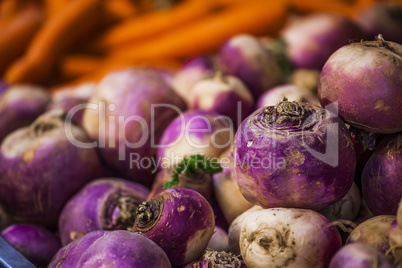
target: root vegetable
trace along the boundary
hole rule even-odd
[[[250,214],[245,218],[241,227],[240,242],[240,247],[242,256],[245,263],[249,268],[263,267],[295,267],[299,268],[306,267],[327,267],[332,257],[341,246],[341,239],[337,230],[325,217],[318,213],[310,210],[287,208],[272,208],[254,212]]]
[[[192,190],[183,188],[176,187],[165,190],[149,201],[143,203],[137,210],[137,215],[132,232],[141,232],[161,247],[165,251],[171,262],[172,266],[182,266],[198,259],[205,250],[214,230],[215,224],[213,211],[207,200],[198,193]]]
[[[62,211],[59,218],[59,230],[63,246],[79,238],[92,231],[99,230],[124,230],[131,229],[134,223],[137,208],[139,204],[146,200],[149,190],[140,184],[120,179],[112,178],[106,178],[102,179],[98,179],[90,183],[85,186],[67,202]]]
[[[207,249],[204,254],[201,261],[194,262],[189,264],[182,268],[203,268],[218,267],[243,268],[247,268],[243,261],[237,256],[234,254],[230,252],[220,252],[208,249]]]
[[[207,248],[218,252],[223,251],[228,252],[229,242],[229,240],[227,232],[221,228],[217,226],[215,226],[214,232],[209,242],[208,243]]]

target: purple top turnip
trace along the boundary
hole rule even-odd
[[[336,202],[346,195],[353,183],[356,162],[354,149],[350,134],[344,123],[333,113],[326,109],[307,103],[290,102],[285,99],[276,105],[258,109],[243,122],[236,134],[235,139],[234,157],[236,165],[236,178],[241,192],[248,201],[266,208],[275,207],[283,207],[306,208],[316,210],[322,209]]]
[[[186,105],[161,76],[157,71],[138,69],[128,69],[109,74],[100,82],[84,113],[83,120],[83,125],[90,137],[98,141],[98,145],[101,155],[108,165],[120,171],[124,177],[151,187],[153,180],[152,167],[149,163],[156,152],[156,147],[163,132],[169,124]],[[142,164],[145,158],[147,164]]]
[[[242,80],[253,95],[254,99],[258,99],[258,97],[270,88],[280,83],[283,79],[283,75],[274,53],[264,47],[258,39],[249,35],[242,34],[233,37],[223,44],[219,51],[218,56],[220,66],[224,72],[237,77]]]
[[[209,242],[208,243],[207,248],[220,252],[221,251],[229,252],[229,238],[227,232],[223,229],[221,227],[215,226],[214,232]]]
[[[94,231],[67,245],[58,251],[47,268],[63,268],[80,267],[84,268],[97,267],[127,267],[150,268],[172,268],[169,260],[161,248],[151,240],[139,233],[134,233],[122,230],[116,231]]]
[[[84,130],[73,122],[69,123],[64,121],[66,114],[60,110],[54,110],[43,114],[28,127],[22,128],[8,135],[1,145],[0,152],[0,201],[7,213],[19,220],[53,226],[57,224],[58,216],[67,200],[86,183],[97,176],[101,168],[96,150],[87,146],[91,142]]]
[[[394,220],[391,224],[391,226],[389,234],[389,241],[390,247],[389,252],[391,252],[397,264],[402,265],[402,230],[400,222],[396,220]]]
[[[315,69],[297,69],[292,72],[292,73],[289,79],[291,84],[292,84],[299,87],[307,89],[312,92],[315,93],[317,92],[320,74],[320,71]]]
[[[332,13],[315,13],[297,19],[291,23],[282,30],[281,35],[287,46],[288,55],[292,63],[294,68],[321,69],[327,60],[336,50],[345,45],[349,44],[350,40],[360,41],[364,36],[362,30],[350,19],[342,14]]]
[[[251,112],[253,107],[254,101],[253,97],[241,80],[233,76],[227,75],[217,72],[214,77],[200,81],[192,88],[190,95],[190,108],[216,112],[220,114],[228,116],[232,120],[232,124],[238,126]]]
[[[47,92],[44,88],[26,85],[14,85],[8,87],[3,94],[0,94],[0,143],[11,132],[21,127],[27,126],[32,123],[35,119],[45,111],[46,107],[50,100],[50,98]]]
[[[155,197],[139,206],[133,229],[133,232],[140,232],[156,243],[165,251],[171,262],[172,266],[182,266],[198,259],[205,250],[214,230],[215,224],[213,210],[207,200],[198,193],[189,189],[176,187],[165,190]]]
[[[367,36],[372,39],[379,34],[382,34],[385,39],[397,43],[402,44],[402,7],[401,3],[393,3],[379,2],[368,7],[362,10],[358,13],[356,21],[361,28],[365,31]]]
[[[57,252],[61,246],[60,240],[50,231],[44,228],[38,226],[26,224],[16,224],[11,226],[10,226],[1,233],[1,236],[12,246],[31,262],[37,266],[42,267],[46,267],[52,259]]]
[[[339,110],[339,116],[352,126],[369,132],[380,133],[391,133],[402,131],[402,115],[400,112],[400,105],[402,102],[402,92],[401,88],[402,80],[402,45],[396,43],[385,41],[380,34],[375,41],[369,41],[349,44],[336,51],[327,61],[321,72],[318,92],[318,96],[323,107],[336,102]]]
[[[209,249],[207,249],[203,255],[202,260],[191,263],[183,267],[184,268],[222,268],[247,268],[243,261],[239,257],[234,254],[230,252],[221,252]]]
[[[235,167],[233,157],[233,148],[229,147],[219,158],[221,159],[219,161],[222,167],[223,171],[214,175],[213,176],[213,182],[214,196],[221,208],[225,218],[229,225],[234,219],[247,210],[253,206],[253,204],[246,200],[240,191],[237,183],[235,177],[234,171]]]
[[[369,159],[364,168],[362,175],[362,189],[365,200],[370,210],[376,215],[380,215],[384,214],[395,215],[397,211],[400,200],[402,196],[402,132],[391,135],[387,135],[380,143],[375,150],[373,155]]]
[[[307,89],[303,88],[290,84],[283,84],[285,85],[280,85],[270,89],[261,96],[258,100],[256,104],[256,109],[258,109],[267,106],[273,106],[284,99],[286,97],[289,101],[306,102],[311,103],[316,105],[320,105],[317,96]]]
[[[390,247],[389,242],[389,234],[391,223],[397,218],[393,215],[380,215],[369,219],[359,224],[350,234],[346,242],[347,243],[357,242],[361,242],[369,245],[385,254]]]
[[[329,265],[329,268],[392,268],[393,266],[387,258],[380,252],[368,245],[363,243],[356,242],[346,245],[339,250],[333,257]]]
[[[218,157],[224,150],[230,146],[233,140],[233,127],[229,118],[212,111],[190,110],[180,115],[166,128],[160,141],[157,156],[159,166],[163,168],[168,168],[177,165],[184,157],[196,154],[200,154],[208,158]]]
[[[215,68],[214,67],[215,63],[213,57],[209,56],[200,56],[195,58],[191,59],[184,64],[181,68],[174,76],[172,82],[173,88],[178,95],[189,104],[190,100],[191,91],[196,84],[204,79],[212,76]]]
[[[77,194],[70,199],[61,212],[59,219],[59,231],[63,245],[67,244],[76,239],[92,231],[99,230],[124,230],[131,229],[134,223],[135,218],[138,205],[145,201],[149,193],[148,189],[141,185],[136,183],[120,179],[112,178],[105,178],[103,179],[98,179],[84,186]]]
[[[254,212],[248,215],[244,220],[241,227],[240,244],[241,254],[247,267],[279,267],[296,268],[303,267],[326,268],[335,252],[341,247],[341,239],[339,234],[335,227],[330,224],[329,220],[320,214],[314,211],[304,209],[282,208],[272,208]]]

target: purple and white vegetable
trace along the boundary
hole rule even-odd
[[[329,268],[390,268],[394,267],[390,261],[380,252],[369,245],[363,243],[357,242],[346,245],[339,250],[333,257],[329,265]]]
[[[388,251],[392,252],[392,254],[397,264],[402,265],[402,200],[401,200],[397,214],[397,218],[391,224],[389,235],[390,250]]]
[[[293,84],[296,86],[307,89],[312,92],[316,93],[317,92],[320,74],[320,71],[315,69],[297,69],[292,72],[292,73],[289,79],[291,84]]]
[[[14,85],[8,87],[0,97],[0,142],[10,133],[18,128],[28,126],[40,115],[45,111],[50,99],[50,98],[47,92],[44,88],[27,85]]]
[[[354,182],[349,191],[342,199],[322,210],[317,211],[326,217],[331,221],[340,220],[345,220],[352,221],[356,218],[359,213],[360,209],[361,201],[360,191]]]
[[[399,89],[402,82],[402,45],[396,43],[385,41],[380,34],[375,41],[368,41],[350,44],[343,47],[336,51],[327,61],[321,72],[318,92],[318,96],[323,107],[324,107],[337,101],[339,116],[352,126],[369,132],[380,133],[394,133],[402,130],[402,116],[400,112],[400,105],[402,102],[402,90]]]
[[[98,179],[90,183],[85,186],[67,202],[62,211],[59,218],[59,232],[63,245],[67,244],[79,238],[92,231],[99,230],[127,230],[132,228],[136,216],[136,212],[138,205],[145,201],[149,193],[148,189],[141,185],[136,183],[120,179],[112,178],[105,178],[103,179]]]
[[[89,100],[93,94],[96,88],[96,83],[85,83],[74,88],[68,88],[61,90],[57,91],[52,97],[51,103],[48,105],[47,110],[62,109],[66,112],[70,114],[73,118],[75,120],[81,124],[84,111],[85,111],[85,105]]]
[[[382,2],[378,2],[360,11],[357,16],[356,20],[358,24],[366,33],[369,38],[373,38],[379,34],[381,34],[387,40],[397,43],[402,44],[402,5],[399,3]]]
[[[15,224],[2,231],[1,236],[12,246],[31,262],[39,267],[46,267],[52,259],[52,258],[57,252],[61,246],[60,240],[50,231],[44,228],[35,225],[23,224]]]
[[[276,58],[273,52],[265,48],[258,39],[249,35],[243,34],[241,35],[236,35],[223,44],[218,53],[218,59],[220,66],[224,72],[237,77],[243,81],[254,97],[256,99],[269,89],[283,81],[283,75]]]
[[[395,133],[397,134],[388,135],[382,140],[375,150],[373,155],[369,159],[364,168],[362,175],[362,189],[365,200],[370,210],[376,215],[380,215],[384,214],[395,215],[397,211],[399,203],[402,197],[402,133]]]
[[[176,187],[165,190],[154,198],[141,204],[138,209],[136,218],[132,232],[141,232],[161,247],[166,253],[173,267],[185,265],[198,259],[205,250],[214,230],[215,225],[214,214],[212,209],[207,200],[198,193],[189,189]]]
[[[209,56],[201,56],[191,59],[183,65],[181,69],[173,76],[172,82],[173,88],[178,95],[189,104],[191,92],[193,88],[196,84],[204,79],[208,78],[212,76],[215,68],[214,67],[215,63],[213,57]]]
[[[211,111],[191,110],[182,114],[175,119],[171,123],[164,132],[160,140],[157,155],[159,166],[165,168],[169,168],[178,164],[184,157],[196,154],[200,154],[208,158],[214,158],[219,156],[224,150],[230,146],[234,136],[233,127],[229,119],[226,117]]]
[[[256,104],[256,109],[262,108],[266,106],[273,106],[282,101],[286,97],[289,101],[306,102],[317,105],[320,105],[319,101],[317,96],[313,94],[309,89],[303,88],[290,84],[283,84],[285,85],[280,85],[270,89],[261,96],[258,100]]]
[[[120,171],[124,177],[151,187],[153,181],[152,166],[141,162],[144,158],[149,163],[151,157],[155,155],[156,151],[154,144],[157,144],[164,130],[180,111],[185,108],[185,104],[161,76],[157,71],[138,69],[129,69],[108,74],[98,85],[96,91],[84,113],[83,125],[90,137],[98,141],[98,145],[102,156],[108,165]]]
[[[91,142],[84,130],[73,122],[69,123],[65,122],[65,113],[59,109],[44,114],[27,127],[19,129],[7,136],[1,145],[0,152],[0,203],[9,215],[21,221],[50,225],[57,225],[58,216],[66,202],[73,195],[86,183],[98,176],[101,167],[96,150],[88,146]]]
[[[208,243],[207,248],[220,252],[221,251],[229,252],[229,238],[227,232],[223,229],[221,227],[215,226],[214,232],[209,242]]]
[[[229,241],[229,251],[232,252],[237,255],[240,255],[240,246],[239,244],[240,240],[241,226],[247,216],[253,212],[258,211],[263,209],[262,207],[258,206],[254,206],[249,209],[234,219],[234,220],[231,224],[228,231]]]
[[[190,95],[190,108],[216,112],[223,115],[227,116],[232,120],[233,124],[239,125],[243,120],[246,117],[252,112],[254,101],[253,97],[241,80],[233,76],[227,75],[217,72],[214,77],[200,81],[192,88]]]
[[[353,183],[356,162],[354,149],[350,134],[344,123],[333,113],[328,110],[311,104],[294,102],[284,100],[276,105],[258,109],[243,122],[236,134],[235,139],[234,157],[236,165],[236,178],[241,192],[248,201],[266,208],[281,207],[306,208],[316,210],[322,209],[338,201],[346,195]]]
[[[222,267],[223,268],[247,268],[243,261],[237,256],[234,254],[230,252],[220,252],[213,250],[207,249],[203,255],[202,260],[191,263],[183,267],[184,268],[214,268],[214,267],[218,268]]]
[[[223,171],[214,175],[213,176],[213,184],[214,196],[221,208],[225,218],[229,225],[232,223],[234,219],[253,206],[253,204],[246,200],[240,191],[237,183],[235,178],[234,169],[235,165],[234,164],[232,147],[230,147],[219,157],[220,159],[219,161],[222,167]]]
[[[171,265],[164,251],[155,243],[141,234],[122,230],[112,231],[94,231],[74,241],[60,249],[49,264],[48,268],[64,268],[79,267],[83,268],[98,267],[136,267],[159,268],[171,268]]]
[[[250,268],[265,267],[287,267],[291,268],[312,267],[327,267],[332,257],[341,246],[341,239],[339,234],[335,227],[331,225],[328,219],[315,211],[303,209],[285,208],[272,208],[254,212],[250,214],[245,218],[241,227],[240,242],[241,254],[245,263]]]
[[[389,242],[389,234],[391,223],[397,218],[393,215],[380,215],[369,219],[358,225],[350,234],[346,242],[347,243],[357,242],[361,242],[369,245],[376,249],[385,254],[390,247]]]
[[[291,23],[282,30],[281,35],[287,46],[287,51],[294,68],[317,69],[321,69],[327,60],[336,50],[345,45],[349,44],[350,40],[360,41],[364,36],[362,30],[350,19],[342,14],[332,13],[315,13],[297,19]]]

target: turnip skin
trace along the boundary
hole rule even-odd
[[[1,236],[12,246],[31,262],[37,266],[41,267],[45,267],[50,262],[52,258],[57,252],[61,246],[60,240],[50,231],[42,227],[34,225],[26,224],[15,224],[8,227],[2,231]]]
[[[370,210],[376,215],[384,215],[382,214],[394,215],[397,213],[398,205],[402,196],[402,133],[395,133],[397,134],[388,135],[382,140],[375,150],[372,156],[370,157],[363,170],[362,177],[362,186],[363,196]]]
[[[343,46],[349,44],[350,40],[360,41],[364,36],[363,31],[354,22],[344,15],[333,13],[317,13],[308,15],[296,20],[284,28],[281,33],[281,38],[285,41],[289,58],[294,68],[317,69],[321,69],[330,55]]]
[[[192,190],[184,188],[176,187],[165,190],[146,203],[143,208],[139,207],[137,211],[137,217],[133,228],[133,232],[140,232],[159,245],[166,253],[173,267],[182,266],[198,259],[205,250],[214,230],[215,225],[214,214],[212,208],[204,197]]]
[[[385,254],[390,247],[389,244],[389,233],[391,224],[395,219],[396,217],[392,215],[380,215],[369,219],[359,224],[350,234],[346,242],[346,243],[361,242],[369,245],[376,249]]]
[[[140,160],[144,158],[149,158],[155,155],[156,150],[152,143],[158,144],[160,138],[164,130],[173,119],[177,116],[178,112],[172,106],[179,110],[184,109],[186,105],[182,99],[178,96],[158,72],[150,70],[138,69],[133,68],[115,72],[108,75],[99,83],[96,90],[89,103],[98,105],[97,109],[86,109],[83,118],[83,125],[90,137],[105,144],[99,147],[101,155],[108,165],[120,171],[124,177],[151,187],[153,181],[152,166],[147,168],[142,166]],[[151,104],[164,105],[154,109],[153,116]],[[139,157],[137,163],[132,163],[133,154]],[[100,109],[102,101],[104,105],[104,118]],[[125,119],[127,124],[119,123],[119,118]],[[137,144],[136,146],[128,146],[126,142]],[[134,120],[133,117],[140,118],[141,121]],[[152,123],[154,119],[154,131],[151,127]],[[143,139],[144,143],[138,144]],[[146,125],[140,124],[145,121]]]
[[[9,85],[3,81],[1,79],[0,81],[0,96],[5,92]]]
[[[207,249],[204,253],[202,259],[202,260],[190,263],[182,268],[218,268],[222,267],[233,268],[247,268],[243,261],[237,256],[234,254],[230,252],[220,252],[213,250]]]
[[[101,168],[99,159],[95,148],[80,148],[75,145],[67,138],[65,129],[70,129],[75,140],[87,144],[91,142],[84,130],[79,126],[73,123],[69,124],[64,121],[65,113],[59,109],[45,113],[28,127],[19,129],[7,136],[1,145],[0,152],[0,202],[8,214],[20,221],[30,222],[50,226],[57,225],[58,217],[64,205],[72,195],[86,183],[98,176]]]
[[[235,178],[234,169],[235,167],[233,157],[233,149],[234,148],[230,147],[223,152],[220,157],[220,161],[223,171],[219,173],[213,175],[213,184],[214,196],[221,208],[224,216],[228,224],[230,224],[240,215],[247,210],[251,208],[253,204],[246,200],[240,191],[237,183]]]
[[[59,230],[62,243],[65,245],[78,238],[92,231],[99,230],[126,230],[131,227],[134,222],[136,210],[139,204],[146,200],[150,190],[139,184],[130,181],[114,178],[104,178],[98,179],[86,185],[67,202],[62,211],[59,218]]]
[[[267,90],[283,81],[283,76],[274,54],[263,46],[259,40],[251,35],[241,34],[231,38],[225,43],[221,47],[218,54],[218,61],[221,67],[224,72],[237,77],[243,81],[254,97],[256,99]]]
[[[50,97],[45,89],[39,86],[23,85],[13,85],[7,87],[3,94],[0,94],[0,143],[3,141],[5,137],[16,129],[30,125],[34,120],[46,110],[46,107],[50,101]]]
[[[282,208],[271,208],[254,212],[248,215],[244,220],[241,227],[240,242],[241,253],[244,261],[248,268],[267,267],[295,267],[299,268],[306,267],[327,267],[332,257],[335,253],[342,245],[340,235],[334,226],[332,226],[328,219],[316,212],[304,209]]]
[[[169,125],[164,132],[160,140],[157,156],[161,168],[169,168],[175,166],[182,160],[184,156],[188,156],[196,154],[200,154],[208,158],[214,158],[219,156],[224,150],[230,146],[233,139],[233,127],[227,117],[221,115],[211,111],[194,110],[190,110],[183,113],[182,116],[176,117]]]
[[[220,252],[222,251],[229,252],[228,247],[229,249],[229,240],[227,232],[223,229],[221,227],[215,226],[214,232],[209,242],[208,243],[207,248],[212,250]]]
[[[402,265],[402,229],[399,225],[399,221],[395,220],[391,223],[391,225],[389,235],[390,252],[391,252],[397,264]]]
[[[95,267],[124,267],[155,268],[171,268],[171,265],[166,255],[161,248],[149,239],[140,234],[121,230],[116,231],[94,231],[67,245],[58,251],[49,265],[48,268]]]
[[[377,37],[378,41],[370,41],[358,43],[353,43],[345,46],[336,51],[327,61],[321,72],[318,94],[322,107],[337,101],[339,112],[339,116],[349,124],[355,127],[369,132],[386,134],[398,132],[402,130],[402,116],[400,112],[400,103],[402,103],[402,92],[399,87],[402,83],[402,45],[395,43],[386,41],[381,37]]]
[[[344,123],[330,111],[311,104],[284,101],[275,106],[271,106],[259,109],[243,121],[235,136],[234,158],[236,165],[235,173],[240,190],[246,199],[252,203],[266,208],[275,207],[282,207],[305,208],[316,210],[322,209],[336,202],[346,195],[353,183],[356,162],[354,149],[350,134]],[[326,154],[325,162],[321,156],[316,157],[307,149]],[[326,144],[327,135],[337,137],[327,141],[332,144]],[[336,162],[336,153],[339,157]]]
[[[393,266],[385,256],[380,252],[368,245],[363,243],[356,242],[344,246],[334,255],[330,263],[329,268],[392,268]]]

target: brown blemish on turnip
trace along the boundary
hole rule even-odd
[[[386,105],[383,99],[378,99],[375,103],[375,104],[374,108],[379,111],[387,111],[391,109],[388,105]]]

